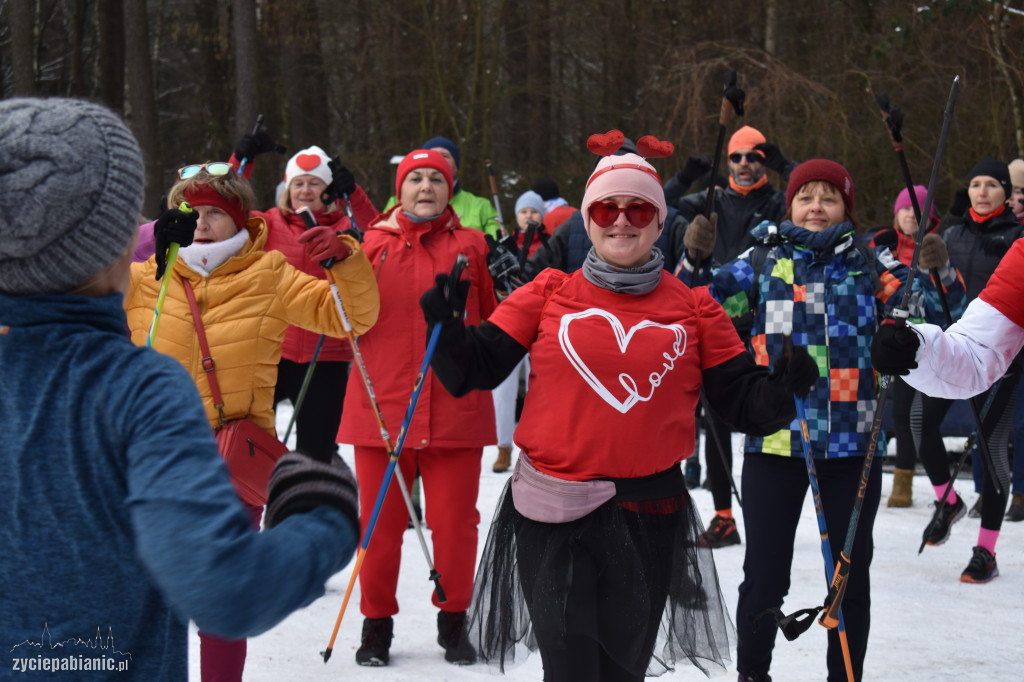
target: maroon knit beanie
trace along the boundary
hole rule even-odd
[[[812,159],[804,162],[795,167],[789,177],[786,192],[786,201],[787,209],[791,204],[794,196],[803,185],[815,181],[824,181],[834,186],[840,193],[844,201],[847,213],[852,213],[854,209],[854,191],[852,178],[847,170],[841,165],[833,161],[825,159]]]

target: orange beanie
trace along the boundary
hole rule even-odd
[[[729,140],[727,153],[731,155],[735,151],[741,149],[753,149],[757,144],[761,144],[767,141],[764,135],[756,129],[750,126],[743,126],[734,133]]]

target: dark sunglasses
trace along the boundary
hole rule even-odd
[[[744,159],[749,163],[764,163],[764,157],[760,154],[755,152],[743,153],[737,153],[729,154],[729,160],[734,163],[741,163]]]
[[[620,208],[617,204],[609,202],[590,204],[589,215],[597,225],[603,228],[610,228],[621,213],[625,213],[628,220],[634,227],[643,228],[650,224],[657,212],[657,207],[648,202],[634,203],[624,208]]]
[[[220,176],[227,175],[231,170],[231,165],[226,162],[212,162],[214,163],[197,164],[184,167],[178,170],[178,178],[184,180],[197,175],[200,171],[205,170],[210,176]]]

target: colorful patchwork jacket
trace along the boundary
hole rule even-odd
[[[887,311],[901,303],[909,270],[883,246],[863,253],[854,243],[854,225],[845,222],[814,233],[784,221],[779,227],[765,221],[750,232],[762,244],[749,249],[737,258],[701,278],[731,317],[740,317],[755,307],[751,343],[757,364],[770,366],[773,358],[784,351],[784,335],[791,334],[795,344],[805,346],[818,363],[820,378],[808,397],[806,412],[814,456],[818,459],[865,455],[868,446],[876,402],[876,378],[870,362],[870,342],[877,325]],[[928,272],[918,271],[909,302],[910,319],[946,325],[940,299]],[[764,438],[747,437],[744,451],[803,457],[798,421],[789,428]],[[963,313],[966,292],[960,274],[948,263],[938,271],[953,318]]]

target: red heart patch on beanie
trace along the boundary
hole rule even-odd
[[[314,154],[301,154],[296,157],[296,163],[302,170],[311,171],[320,165],[321,161],[320,157]]]
[[[639,139],[636,145],[639,155],[645,158],[661,158],[669,156],[674,152],[674,145],[669,141],[663,141],[651,135],[645,135]]]
[[[626,139],[624,135],[620,130],[614,129],[602,134],[594,134],[589,137],[587,142],[587,146],[590,151],[601,156],[610,156],[620,149]]]

